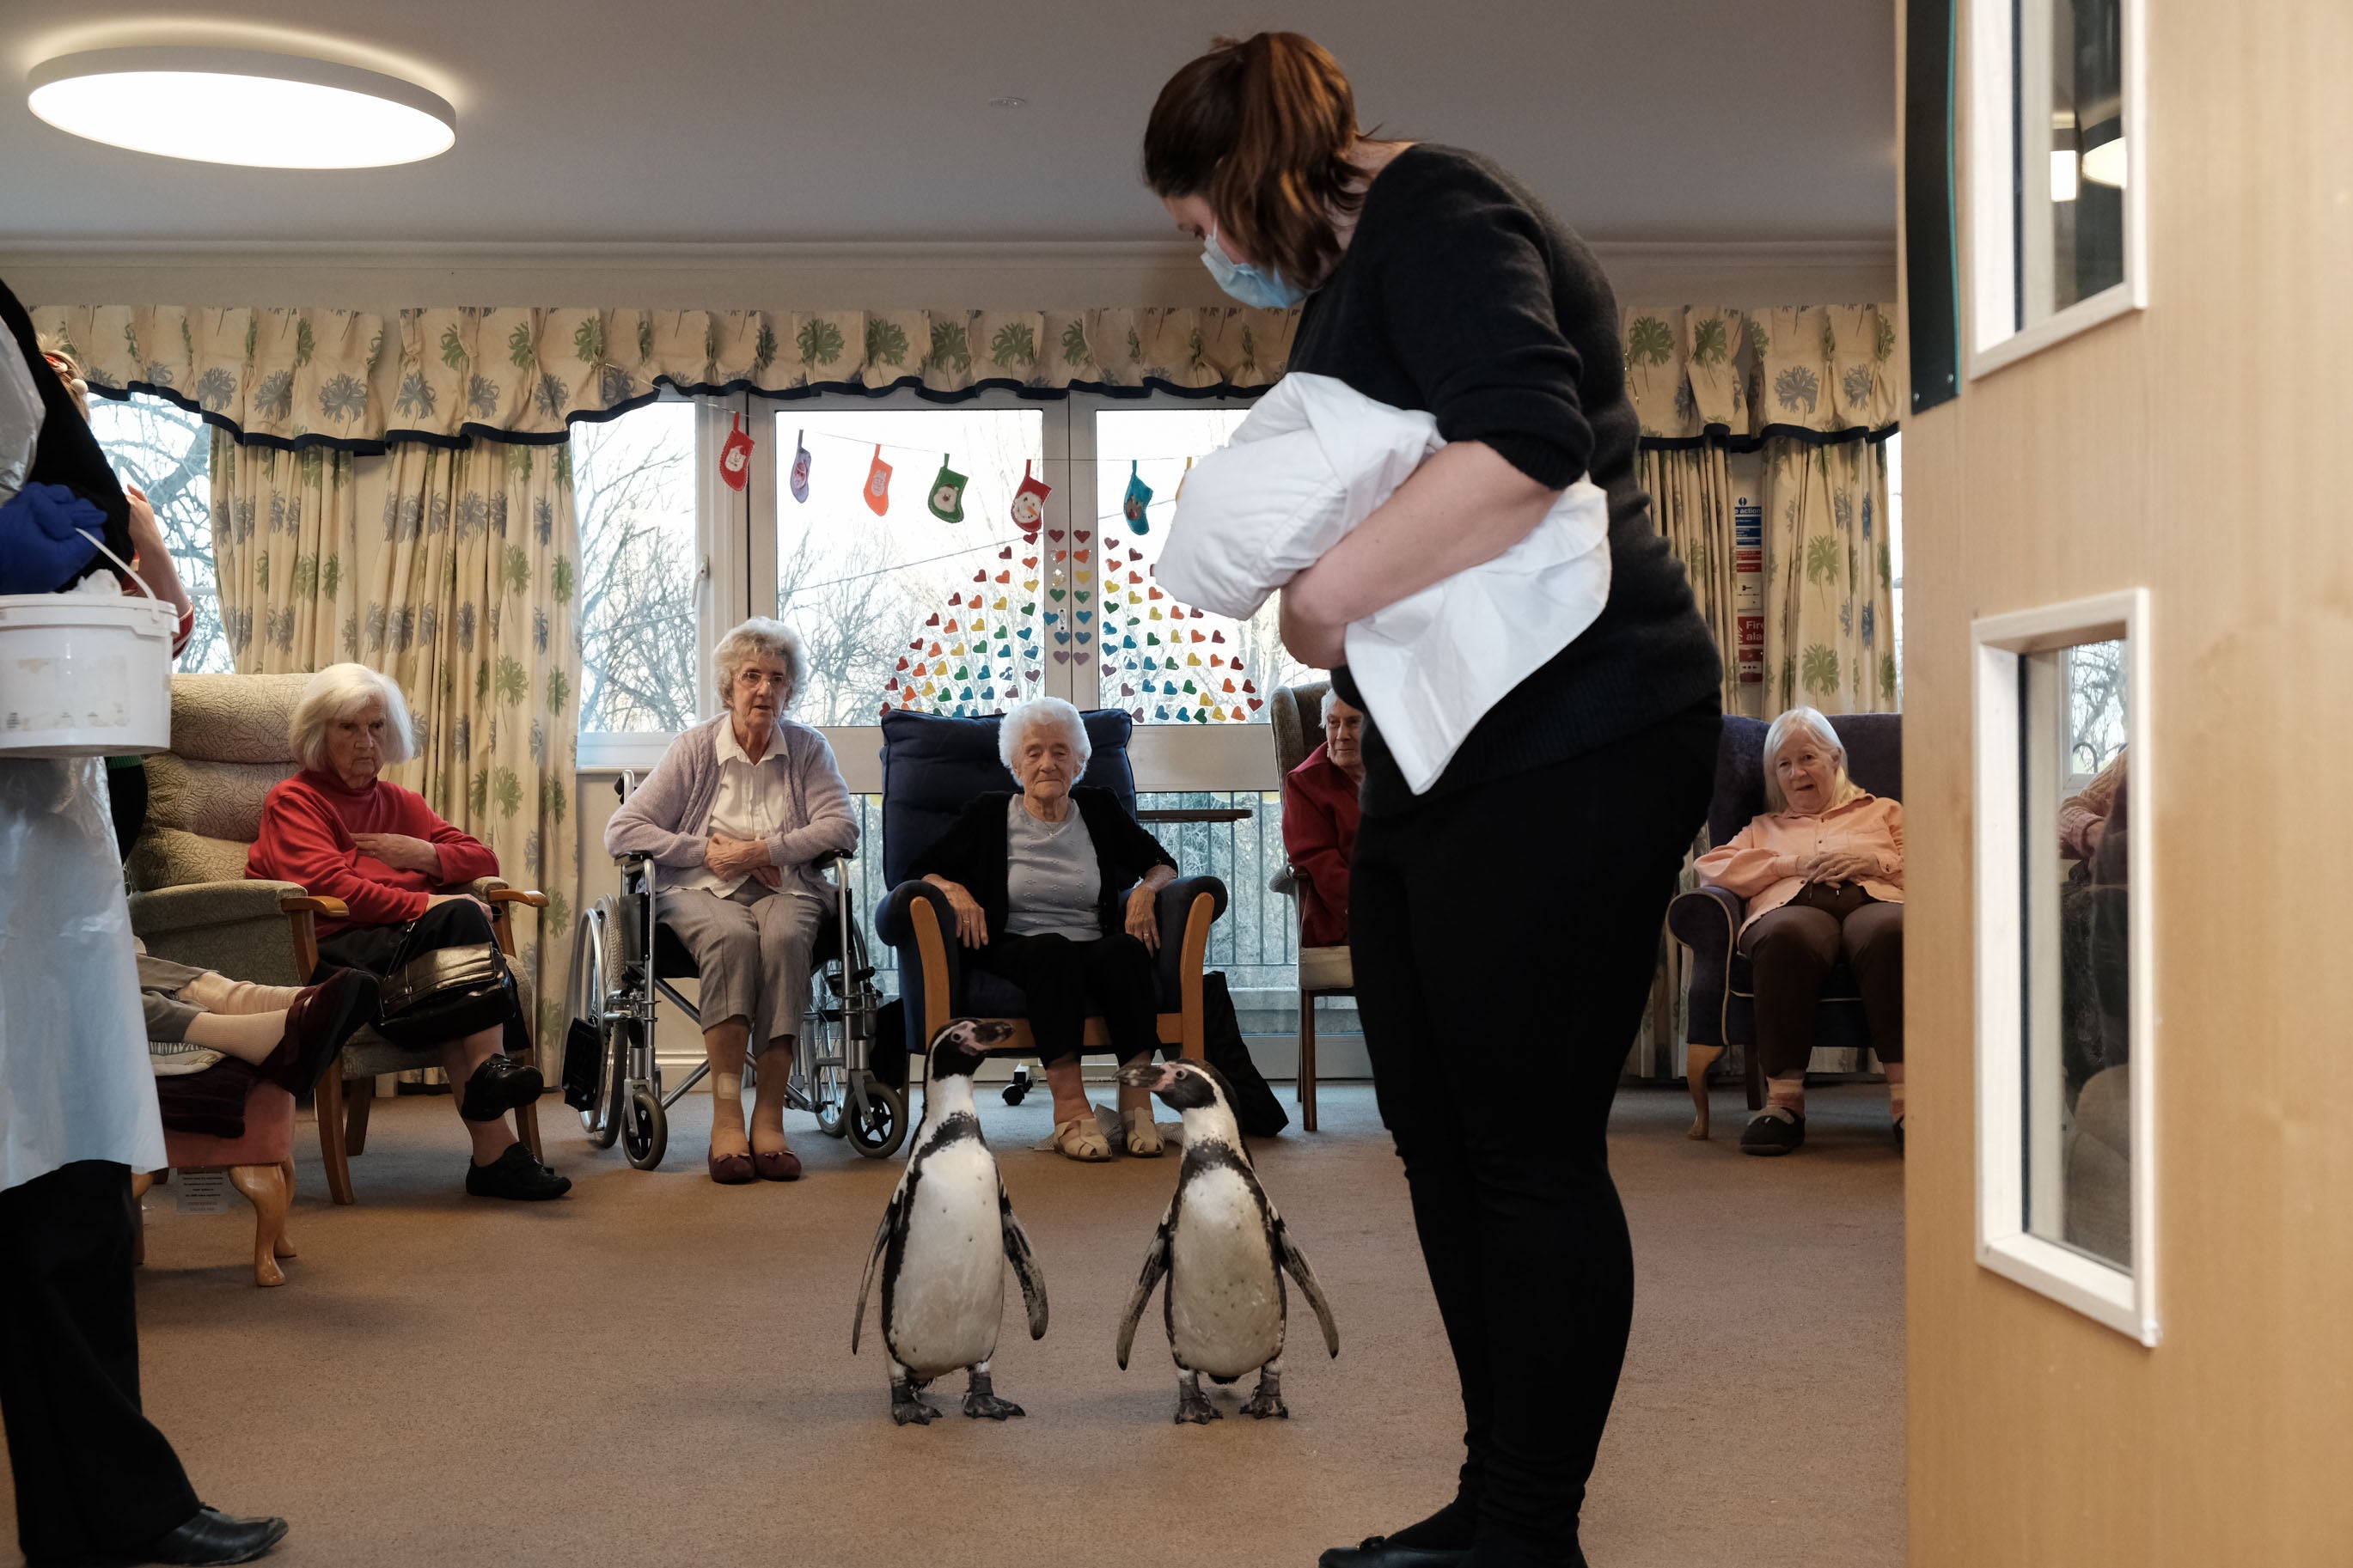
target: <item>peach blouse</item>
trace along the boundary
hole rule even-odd
[[[1882,901],[1903,902],[1903,810],[1901,803],[1863,793],[1816,817],[1784,812],[1761,814],[1726,843],[1698,858],[1694,867],[1702,882],[1741,895],[1748,905],[1742,930],[1760,916],[1792,900],[1805,885],[1805,868],[1821,849],[1853,850],[1873,860],[1879,870],[1859,879],[1864,890]]]

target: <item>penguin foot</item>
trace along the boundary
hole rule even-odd
[[[1279,1376],[1271,1373],[1262,1373],[1253,1395],[1242,1407],[1242,1414],[1256,1419],[1279,1418],[1287,1419],[1290,1413],[1281,1395]]]
[[[1022,1417],[1026,1414],[1021,1406],[994,1395],[992,1379],[987,1373],[976,1370],[970,1373],[968,1390],[962,1408],[968,1417],[1002,1421],[1011,1417]]]
[[[1205,1425],[1223,1418],[1222,1414],[1196,1385],[1180,1386],[1179,1404],[1174,1419],[1176,1424]]]
[[[943,1413],[920,1398],[911,1382],[895,1380],[892,1383],[892,1415],[894,1425],[902,1426],[909,1424],[927,1425]]]

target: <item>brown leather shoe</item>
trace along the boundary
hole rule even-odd
[[[802,1173],[802,1163],[791,1150],[786,1149],[769,1152],[754,1152],[752,1161],[759,1177],[767,1181],[788,1182],[798,1180]]]
[[[708,1168],[712,1181],[720,1184],[747,1184],[755,1180],[754,1161],[750,1155],[741,1153],[719,1154],[714,1153],[708,1156]]]

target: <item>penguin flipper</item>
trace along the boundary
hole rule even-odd
[[[1272,1225],[1282,1267],[1292,1275],[1317,1317],[1330,1356],[1336,1357],[1339,1352],[1339,1334],[1329,1304],[1308,1262],[1278,1217]]]
[[[1121,1321],[1116,1343],[1117,1363],[1124,1372],[1127,1366],[1134,1332],[1153,1293],[1167,1272],[1176,1202],[1172,1198],[1147,1252],[1139,1279]]]
[[[1013,1212],[1000,1175],[998,1188],[1002,1239],[1006,1258],[1017,1279],[1023,1297],[1031,1340],[1041,1340],[1047,1330],[1049,1307],[1042,1274],[1025,1232]]]
[[[870,1291],[891,1235],[902,1213],[902,1194],[894,1192],[880,1225],[861,1279],[853,1322],[851,1347],[854,1355],[858,1352],[865,1310]]]

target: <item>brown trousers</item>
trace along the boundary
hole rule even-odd
[[[1877,900],[1857,885],[1810,884],[1789,903],[1758,917],[1740,937],[1739,949],[1751,959],[1755,1017],[1761,1061],[1767,1078],[1802,1077],[1812,1050],[1820,991],[1825,977],[1842,952],[1856,973],[1874,1053],[1886,1064],[1904,1060],[1903,973],[1903,904]]]

